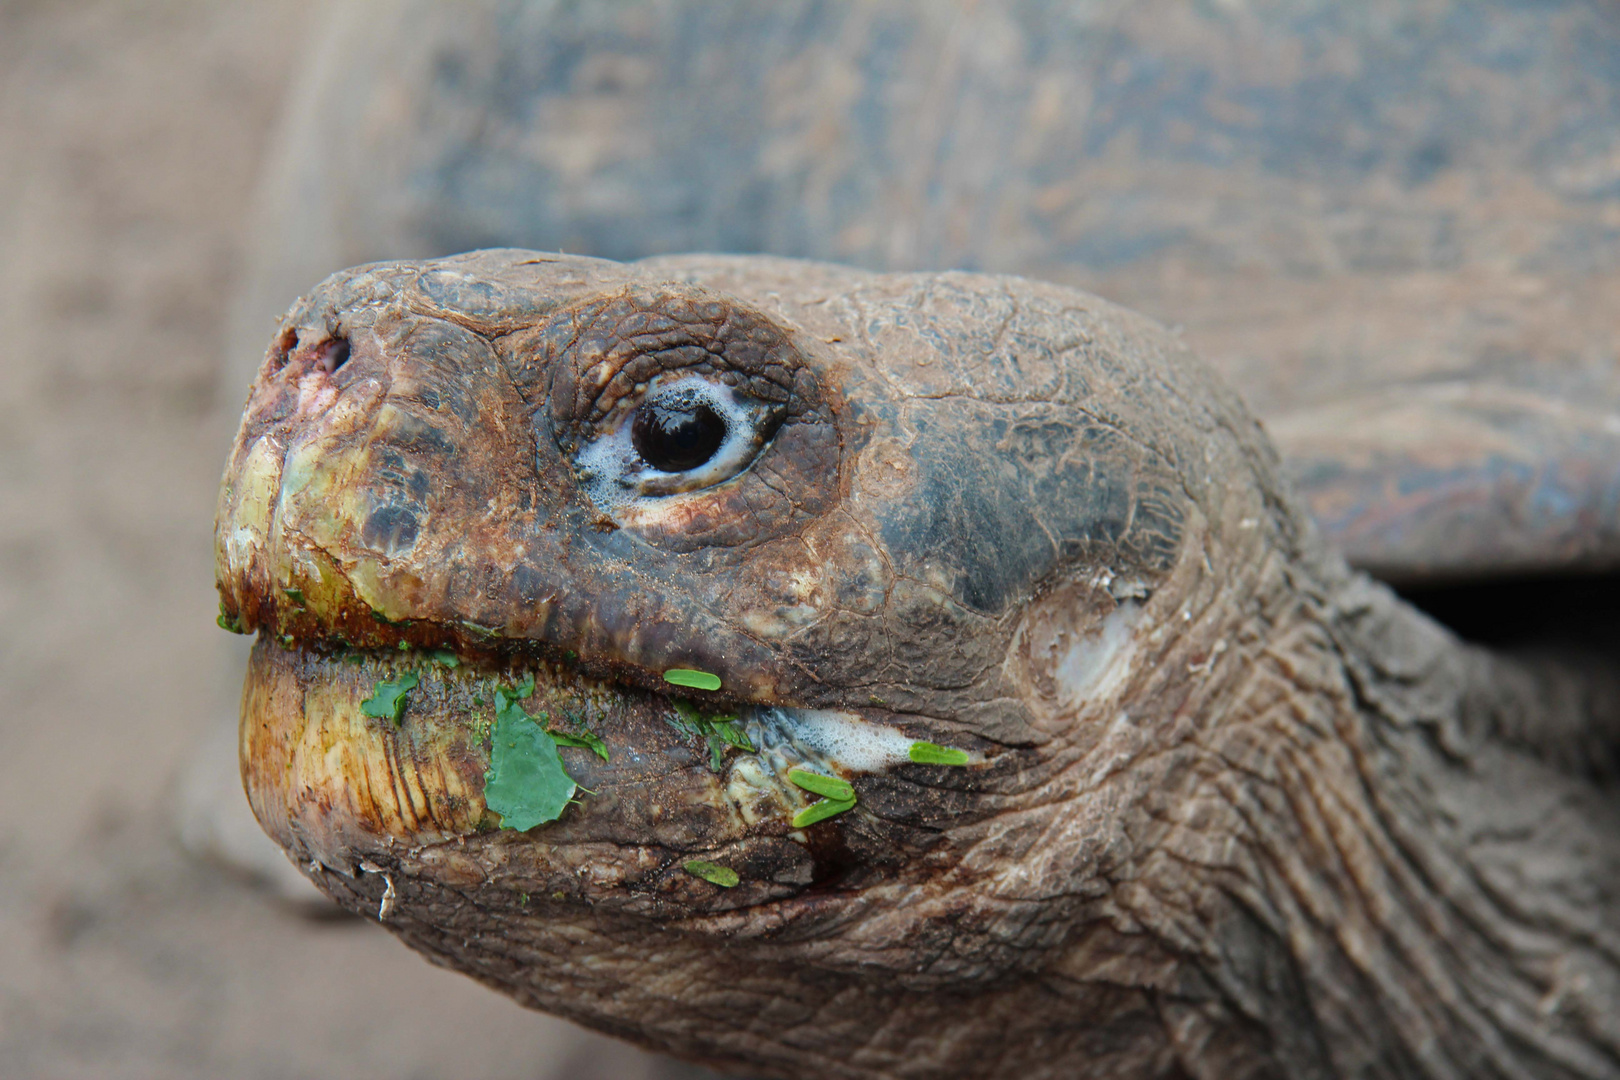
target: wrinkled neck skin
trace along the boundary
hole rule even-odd
[[[1160,964],[1114,965],[1153,1004],[1167,1053],[1192,1076],[1620,1076],[1620,1027],[1611,1009],[1620,980],[1620,914],[1612,903],[1620,844],[1614,795],[1569,764],[1557,740],[1532,733],[1588,724],[1593,703],[1549,673],[1531,671],[1463,644],[1380,586],[1341,570],[1336,559],[1267,569],[1297,599],[1270,629],[1245,642],[1241,625],[1207,679],[1224,682],[1214,720],[1177,743],[1148,779],[1136,764],[1143,849],[1064,961],[1079,985],[1098,991],[1096,949],[1160,957]]]
[[[938,879],[867,887],[854,907],[818,924],[810,900],[763,934],[748,910],[649,924],[643,918],[504,895],[476,884],[501,874],[499,851],[459,843],[376,856],[398,898],[388,924],[418,949],[540,1008],[667,1052],[764,1075],[850,1077],[1602,1077],[1620,1075],[1620,1020],[1607,1010],[1620,986],[1620,919],[1610,898],[1620,886],[1620,829],[1611,795],[1514,734],[1587,705],[1525,671],[1472,649],[1332,557],[1292,558],[1257,540],[1242,577],[1218,581],[1195,559],[1118,627],[1073,627],[1061,588],[1025,618],[1006,661],[1029,685],[1028,707],[1051,740],[985,819],[946,832]],[[360,909],[376,911],[385,878],[321,873],[321,885]]]

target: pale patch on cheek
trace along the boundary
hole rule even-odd
[[[809,600],[821,585],[820,575],[802,568],[786,574],[789,592],[803,601]]]
[[[1151,621],[1146,616],[1146,605],[1133,598],[1118,600],[1096,584],[1076,582],[1051,591],[1029,607],[1010,647],[1005,674],[1020,689],[1036,727],[1053,734],[1075,732],[1075,719],[1105,708],[1126,692],[1141,662],[1143,640]]]
[[[1126,601],[1104,618],[1096,632],[1085,636],[1063,635],[1067,639],[1056,646],[1053,679],[1060,704],[1072,709],[1089,700],[1108,698],[1120,688],[1132,669],[1135,652],[1134,632],[1141,619],[1142,606],[1134,601]]]

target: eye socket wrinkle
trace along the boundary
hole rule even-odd
[[[761,313],[687,285],[635,286],[602,301],[582,302],[558,312],[530,338],[549,377],[550,436],[573,468],[578,491],[605,522],[673,547],[738,546],[810,513],[834,492],[839,442],[819,378],[786,329]]]

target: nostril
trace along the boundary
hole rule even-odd
[[[328,375],[332,374],[348,360],[350,355],[350,344],[346,338],[332,338],[320,345],[316,350],[315,361]]]
[[[297,331],[292,329],[286,329],[279,333],[274,340],[268,356],[269,372],[273,374],[282,370],[288,362],[291,354],[297,343]]]

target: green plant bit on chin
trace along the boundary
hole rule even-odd
[[[524,681],[516,686],[513,691],[514,698],[519,700],[531,697],[534,693],[536,685],[534,675],[531,673],[526,676]]]
[[[301,589],[289,586],[283,587],[283,591],[287,598],[295,605],[301,608],[306,605],[305,596]]]
[[[241,634],[245,632],[238,617],[228,614],[222,600],[219,606],[219,613],[216,619],[216,623],[220,628],[235,634]]]
[[[460,659],[454,652],[445,649],[431,651],[430,657],[433,661],[449,668],[459,667]]]
[[[823,799],[804,808],[795,814],[791,820],[791,825],[795,828],[802,828],[844,813],[851,809],[857,804],[853,798],[848,801],[828,799]]]
[[[413,672],[408,672],[391,681],[383,680],[376,684],[372,696],[361,703],[361,713],[374,718],[390,720],[396,727],[400,725],[407,694],[419,684],[419,676]]]
[[[691,874],[723,888],[731,888],[739,885],[740,879],[735,870],[714,863],[701,860],[690,860],[684,863],[684,869]]]
[[[720,690],[722,683],[718,675],[693,669],[674,668],[667,670],[663,673],[664,680],[673,685],[711,691]]]
[[[853,803],[857,796],[852,786],[846,781],[796,767],[788,773],[788,779],[798,787],[833,801]]]
[[[970,763],[970,758],[967,752],[957,748],[943,746],[924,741],[916,741],[911,744],[908,753],[911,761],[920,764],[962,766]]]
[[[562,765],[556,742],[535,719],[498,690],[496,721],[491,734],[490,764],[485,774],[485,805],[502,816],[502,828],[524,831],[557,819],[573,798],[577,785]]]

